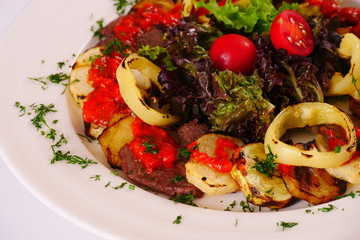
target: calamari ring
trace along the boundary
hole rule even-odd
[[[351,65],[350,70],[344,77],[340,72],[336,72],[330,81],[330,86],[329,90],[324,95],[330,96],[334,96],[352,94],[357,93],[357,90],[360,89],[360,39],[351,33],[344,34],[344,36],[340,44],[338,51],[339,55],[345,58],[351,58]]]
[[[166,113],[166,110],[163,111],[155,109],[148,105],[144,99],[146,89],[150,87],[152,83],[162,92],[162,88],[157,79],[161,69],[149,60],[134,53],[123,60],[117,70],[116,75],[119,85],[121,95],[128,107],[141,119],[145,122],[151,125],[164,126],[173,124],[179,120],[177,116]]]
[[[326,168],[339,166],[349,160],[356,151],[356,138],[354,126],[347,114],[344,113],[334,106],[326,103],[312,102],[314,103],[302,103],[288,107],[278,114],[270,125],[265,136],[265,146],[269,146],[273,154],[277,155],[276,162],[284,164],[298,166],[304,166],[320,168]],[[341,127],[345,130],[348,143],[342,146],[340,152],[321,152],[316,148],[309,150],[302,150],[294,146],[289,145],[281,141],[280,139],[288,129],[309,127],[321,124],[335,124]],[[266,147],[267,154],[270,150]]]

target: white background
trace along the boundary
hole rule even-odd
[[[77,226],[55,213],[36,198],[26,189],[20,183],[7,167],[0,155],[0,240],[20,240],[24,239],[37,240],[61,240],[65,239],[88,240],[98,240],[103,239]],[[30,2],[30,0],[0,0],[0,38],[6,33],[6,29],[16,17]],[[21,37],[26,38],[26,36]]]

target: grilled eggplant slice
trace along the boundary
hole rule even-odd
[[[132,122],[135,120],[135,117],[123,114],[117,114],[112,118],[107,127],[101,134],[98,138],[98,140],[110,166],[115,168],[121,168],[121,159],[119,156],[119,152],[124,145],[130,142],[133,138],[131,127]]]
[[[230,172],[219,172],[199,161],[193,156],[195,155],[191,153],[189,161],[185,164],[186,170],[186,175],[188,182],[194,185],[206,194],[210,195],[214,195],[230,193],[235,192],[240,190],[239,186],[235,180],[231,176]],[[216,157],[215,151],[216,149],[217,143],[216,143],[219,138],[227,139],[239,146],[243,145],[242,141],[236,138],[217,134],[205,134],[196,140],[198,151],[202,153],[206,153],[210,157]],[[226,149],[230,158],[235,149]]]
[[[276,168],[266,174],[258,171],[255,167],[258,161],[268,161],[267,157],[265,153],[264,143],[251,143],[239,148],[233,155],[234,166],[231,172],[232,177],[237,181],[240,186],[242,192],[247,197],[249,202],[259,206],[265,206],[271,208],[281,208],[287,205],[291,201],[292,197],[288,191],[281,177],[276,175]]]

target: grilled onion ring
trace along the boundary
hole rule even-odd
[[[145,100],[145,90],[151,85],[151,81],[162,92],[162,88],[157,79],[160,72],[160,68],[147,59],[134,53],[123,60],[117,70],[116,75],[119,85],[121,95],[125,102],[132,111],[136,115],[145,122],[151,125],[164,126],[173,124],[179,120],[177,116],[166,113],[166,111],[157,110],[148,105]]]
[[[356,137],[353,123],[347,115],[334,106],[326,103],[319,103],[302,103],[288,107],[278,114],[270,125],[265,136],[265,146],[269,146],[273,154],[277,155],[276,162],[284,164],[298,166],[304,166],[320,168],[326,168],[339,166],[351,158],[356,149]],[[279,139],[283,136],[288,129],[309,127],[321,124],[335,124],[341,127],[345,130],[348,141],[347,144],[343,145],[339,153],[333,152],[321,152],[316,148],[309,150],[301,150],[297,147],[286,144]],[[270,150],[266,147],[267,154]]]

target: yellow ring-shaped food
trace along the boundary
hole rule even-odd
[[[284,164],[298,166],[304,166],[320,168],[326,168],[339,166],[351,158],[356,149],[356,138],[354,126],[347,114],[344,113],[334,106],[326,103],[319,103],[302,103],[288,107],[278,114],[270,125],[266,133],[264,142],[265,146],[269,146],[272,152],[277,155],[276,162]],[[288,145],[280,140],[287,130],[295,128],[303,128],[309,126],[321,125],[322,124],[335,124],[341,127],[345,130],[348,141],[346,145],[341,146],[340,152],[321,152],[316,148],[309,150],[302,150],[294,146]],[[267,154],[270,150],[266,147]]]
[[[351,94],[355,92],[357,93],[357,90],[360,89],[360,39],[351,33],[344,34],[344,36],[340,44],[338,51],[339,55],[345,58],[351,58],[350,62],[351,66],[349,71],[344,77],[340,72],[336,72],[330,81],[330,86],[328,90],[324,95],[330,96],[334,96]]]
[[[137,81],[134,75],[134,70],[140,72],[143,78],[148,79],[152,82],[161,90],[161,86],[158,82],[157,79],[160,72],[160,68],[147,59],[136,54],[132,54],[125,58],[117,69],[116,75],[119,85],[121,95],[125,102],[134,113],[141,119],[145,122],[151,125],[164,126],[173,124],[180,119],[176,116],[156,110],[147,105],[141,92],[137,85]]]

